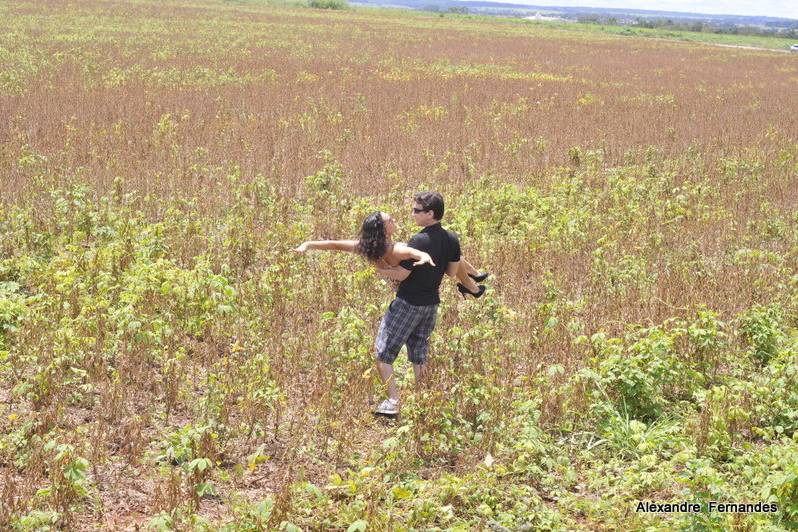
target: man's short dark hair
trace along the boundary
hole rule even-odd
[[[421,205],[421,206],[425,211],[432,210],[434,218],[437,220],[441,220],[444,213],[444,201],[442,195],[437,192],[429,191],[427,192],[421,192],[414,195],[414,201]]]

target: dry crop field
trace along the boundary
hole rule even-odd
[[[375,10],[327,11],[252,2],[4,2],[0,10],[0,529],[300,530],[785,529],[798,522],[798,263],[798,58],[785,54],[606,35],[514,21]],[[437,188],[448,199],[444,225],[458,232],[471,261],[492,273],[486,298],[463,301],[445,280],[427,387],[416,391],[404,354],[397,365],[403,416],[392,422],[372,417],[368,397],[383,395],[373,368],[373,337],[392,290],[363,259],[329,253],[294,254],[289,250],[307,238],[352,238],[366,214],[383,209],[402,222],[402,240],[414,233],[409,213],[413,191]],[[705,503],[774,503],[775,513],[636,513],[638,501]]]

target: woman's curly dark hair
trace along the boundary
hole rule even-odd
[[[387,251],[387,236],[385,223],[380,212],[375,212],[366,217],[362,225],[356,248],[356,252],[364,256],[369,260],[376,261],[382,258]]]

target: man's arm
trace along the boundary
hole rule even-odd
[[[459,267],[460,263],[459,259],[458,261],[448,263],[446,271],[446,274],[451,277],[456,277],[457,271]]]
[[[449,260],[446,271],[446,274],[455,278],[460,264],[461,256],[461,249],[459,240],[456,234],[450,231],[446,231],[449,238],[449,242],[451,246]]]
[[[377,273],[379,276],[388,280],[403,281],[410,275],[411,272],[412,271],[399,266],[388,268],[376,268]]]

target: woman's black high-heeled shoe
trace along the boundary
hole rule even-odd
[[[463,284],[458,282],[457,287],[458,290],[462,295],[465,300],[467,294],[471,295],[475,298],[480,298],[485,292],[487,288],[483,285],[479,285],[476,293],[472,292],[466,288]]]
[[[487,279],[490,274],[487,272],[476,275],[468,274],[474,281],[478,283],[482,282],[486,279]]]

